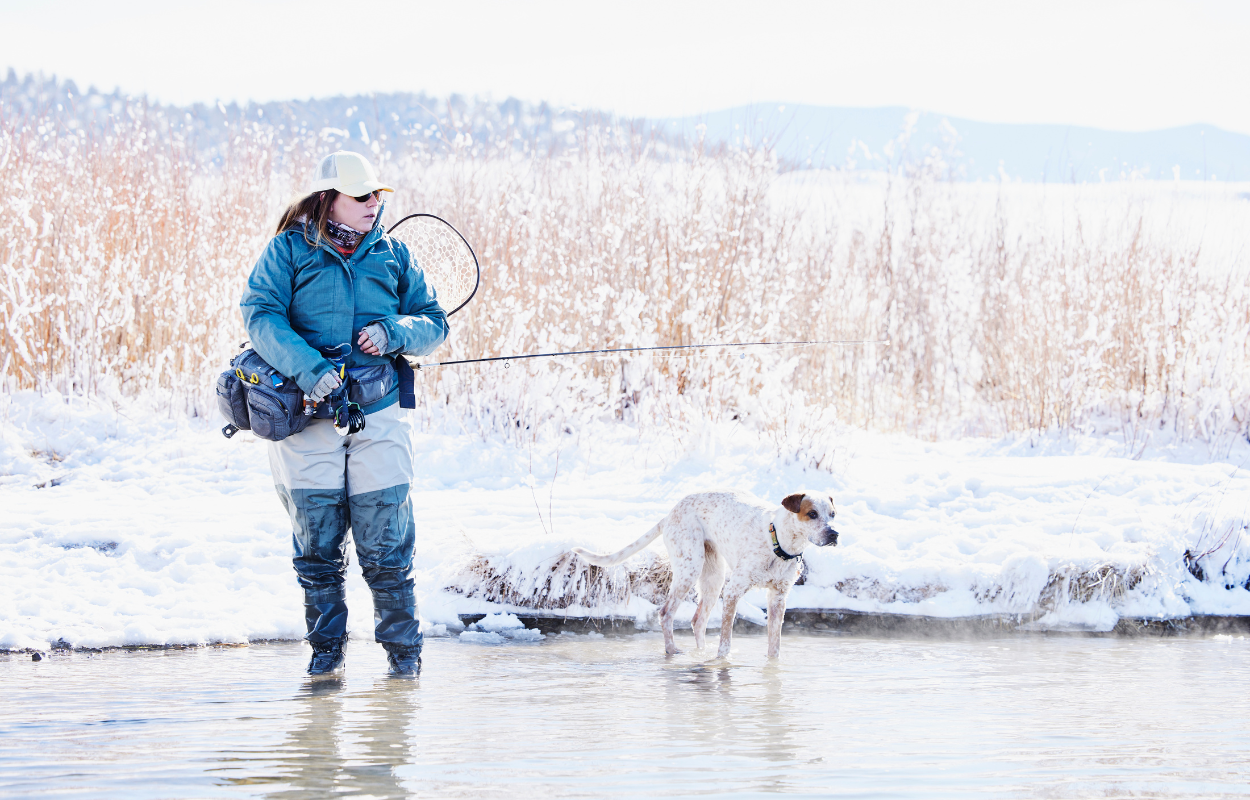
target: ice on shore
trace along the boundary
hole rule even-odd
[[[839,547],[807,551],[808,575],[788,605],[951,617],[992,613],[1020,614],[1023,624],[1049,629],[1106,630],[1121,617],[1174,617],[1195,614],[1250,614],[1250,538],[1247,534],[1250,446],[1238,441],[1215,453],[1202,444],[1130,446],[1116,436],[1061,436],[929,443],[902,436],[845,431],[831,472],[808,471],[778,459],[768,442],[740,428],[708,427],[684,443],[612,422],[523,449],[500,441],[430,431],[416,434],[418,471],[413,498],[418,521],[417,576],[422,618],[433,632],[461,631],[457,614],[500,612],[462,641],[506,639],[521,606],[490,602],[479,581],[484,564],[502,581],[533,587],[578,545],[606,552],[632,541],[687,493],[720,488],[742,489],[776,501],[796,488],[827,492],[838,502]],[[5,507],[0,535],[0,648],[46,648],[59,641],[82,647],[238,642],[302,636],[301,596],[290,563],[290,528],[270,481],[264,444],[243,433],[225,441],[216,420],[191,420],[133,405],[114,408],[23,392],[0,398],[0,487]],[[640,577],[636,592],[583,606],[572,589],[561,596],[559,613],[650,617],[656,604]],[[371,636],[370,595],[354,562],[348,578],[352,634]],[[645,576],[664,566],[660,542],[620,570]],[[763,595],[749,594],[742,615],[762,622]]]

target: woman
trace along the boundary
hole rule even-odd
[[[382,226],[380,193],[394,190],[378,181],[371,163],[356,153],[338,151],[321,160],[309,194],[286,209],[273,237],[251,274],[240,306],[254,350],[280,373],[295,380],[317,412],[304,430],[268,446],[275,487],[293,525],[294,567],[305,596],[307,639],[314,650],[307,673],[318,676],[335,672],[342,666],[347,617],[344,590],[346,531],[351,526],[358,559],[373,595],[376,639],[387,650],[391,675],[414,677],[419,673],[421,643],[412,575],[415,529],[409,494],[414,469],[410,424],[398,404],[399,388],[392,362],[397,355],[428,355],[444,341],[449,331],[446,316],[404,244],[387,236]],[[345,435],[329,417],[327,397],[340,398],[343,381],[366,417],[363,430]]]

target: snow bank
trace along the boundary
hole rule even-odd
[[[1250,544],[1247,535],[1250,447],[1241,442],[1226,453],[1210,454],[1202,444],[1134,449],[1113,436],[933,442],[841,430],[829,473],[778,460],[772,443],[738,426],[710,426],[678,448],[659,433],[604,421],[530,446],[432,432],[416,434],[417,577],[422,616],[432,635],[463,631],[456,614],[547,608],[569,613],[650,617],[668,585],[662,544],[613,570],[586,569],[567,554],[572,546],[613,550],[637,537],[688,492],[735,487],[775,500],[800,487],[829,492],[838,502],[839,547],[807,551],[807,581],[793,590],[789,606],[943,616],[1012,612],[1033,628],[1107,630],[1121,617],[1174,617],[1195,614],[1250,614]],[[0,539],[0,648],[47,647],[59,640],[85,647],[235,642],[302,636],[301,596],[290,564],[290,526],[272,490],[264,444],[243,433],[228,442],[218,432],[219,422],[157,414],[135,403],[109,406],[26,393],[0,397],[0,484],[5,510]],[[353,635],[370,636],[372,623],[368,590],[353,564],[348,590]],[[501,617],[460,634],[465,643],[510,639],[510,618]],[[762,592],[749,595],[742,615],[762,621]]]

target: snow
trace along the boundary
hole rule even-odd
[[[480,644],[502,644],[508,642],[534,642],[544,638],[542,633],[535,629],[527,629],[516,614],[496,612],[488,615],[470,626],[458,636],[461,643]]]
[[[480,620],[476,623],[477,627],[486,632],[495,633],[506,631],[511,631],[524,628],[524,626],[520,619],[514,614],[508,613],[494,613],[487,616]]]
[[[737,424],[711,424],[678,442],[657,430],[604,421],[523,446],[497,439],[446,433],[424,416],[415,436],[418,469],[413,498],[419,525],[416,574],[423,624],[429,636],[458,634],[462,643],[488,644],[537,638],[514,615],[525,610],[466,595],[465,567],[476,557],[523,575],[550,569],[573,545],[612,551],[633,540],[687,493],[722,488],[741,489],[775,501],[798,488],[829,493],[838,504],[839,547],[808,550],[809,576],[790,596],[789,606],[953,617],[980,614],[1017,614],[1029,629],[1109,630],[1120,617],[1176,617],[1194,614],[1250,614],[1250,544],[1243,535],[1250,515],[1250,446],[1241,441],[1214,453],[1201,443],[1170,445],[1160,437],[1145,449],[1113,432],[1098,436],[1043,436],[932,442],[841,428],[830,472],[809,470],[779,458],[772,441]],[[264,444],[245,433],[225,441],[218,420],[190,419],[135,402],[100,402],[27,392],[0,396],[0,492],[5,504],[0,540],[0,648],[45,648],[60,640],[79,647],[210,643],[301,637],[302,600],[290,562],[290,528],[270,481]],[[354,562],[347,583],[353,636],[371,636],[370,596]],[[655,604],[635,595],[616,605],[570,606],[556,613],[654,617]],[[741,615],[762,623],[763,592],[748,594]],[[1185,567],[1185,550],[1201,554],[1202,582]],[[466,631],[460,613],[492,613]]]

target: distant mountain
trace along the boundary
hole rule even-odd
[[[620,119],[605,113],[529,103],[512,98],[498,102],[456,95],[441,98],[419,93],[373,94],[245,104],[196,104],[184,107],[160,104],[114,92],[105,94],[92,87],[82,91],[71,81],[32,75],[18,76],[12,68],[0,85],[0,121],[34,117],[55,119],[67,127],[103,132],[116,116],[142,117],[162,133],[174,126],[203,152],[215,155],[232,134],[232,126],[242,121],[272,125],[279,140],[312,133],[327,145],[368,153],[376,142],[417,141],[436,151],[451,147],[462,135],[478,145],[510,146],[521,151],[554,152],[577,146],[579,131],[590,125],[645,127],[645,121]]]
[[[696,137],[698,125],[706,126],[706,141],[737,144],[746,138],[755,143],[767,140],[783,161],[793,167],[870,168],[922,159],[935,148],[944,155],[959,177],[971,180],[993,180],[1001,175],[1030,182],[1092,182],[1130,178],[1250,181],[1250,136],[1225,131],[1209,125],[1194,125],[1151,132],[1117,132],[1077,126],[987,123],[896,107],[868,109],[788,105],[747,106],[690,117],[654,121],[657,129],[672,137]],[[891,156],[884,155],[890,142],[895,142]],[[904,148],[899,139],[909,130]]]
[[[896,107],[863,109],[791,105],[758,105],[675,119],[623,119],[605,112],[564,108],[515,100],[493,101],[454,95],[447,99],[412,93],[345,96],[244,105],[197,104],[186,107],[167,106],[92,88],[82,92],[71,82],[30,75],[19,77],[11,69],[0,85],[0,122],[24,116],[51,116],[73,127],[104,131],[114,114],[142,115],[161,131],[176,127],[202,150],[215,155],[230,135],[231,125],[243,120],[274,125],[279,140],[291,133],[316,134],[326,145],[369,152],[376,142],[417,139],[437,151],[466,133],[476,143],[506,144],[520,151],[554,152],[577,146],[579,132],[592,125],[630,128],[653,138],[652,156],[665,158],[703,136],[709,144],[769,143],[786,168],[880,169],[921,162],[935,150],[942,154],[955,177],[970,180],[997,180],[1000,175],[1029,182],[1092,182],[1129,178],[1250,181],[1250,137],[1202,124],[1138,134],[1072,126],[991,124]]]

